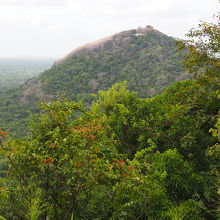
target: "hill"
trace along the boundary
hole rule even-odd
[[[179,52],[176,48],[175,43],[175,39],[162,33],[150,26],[146,27],[125,31],[85,45],[72,51],[66,56],[54,62],[54,65],[34,79],[28,81],[18,89],[5,92],[1,97],[0,111],[1,115],[0,122],[3,127],[14,129],[21,126],[16,123],[20,120],[26,118],[30,112],[36,111],[36,101],[41,100],[51,100],[58,96],[66,97],[72,99],[80,99],[84,98],[88,103],[92,100],[91,94],[109,88],[114,84],[120,81],[127,81],[128,89],[136,91],[140,97],[149,97],[161,92],[166,87],[174,81],[186,78],[181,62],[183,59],[183,52]]]
[[[172,220],[176,219],[193,220],[215,220],[220,219],[219,199],[220,195],[219,173],[220,163],[220,101],[220,59],[219,55],[220,41],[219,23],[209,23],[205,22],[200,24],[198,29],[191,30],[188,36],[189,40],[179,42],[179,47],[187,49],[184,62],[186,69],[195,77],[191,79],[175,82],[160,94],[150,98],[139,98],[135,92],[127,90],[125,82],[116,83],[110,89],[98,92],[90,106],[85,106],[81,103],[64,99],[42,103],[40,113],[32,120],[29,135],[16,139],[10,138],[7,131],[0,127],[0,141],[1,155],[6,161],[0,161],[0,202],[0,219],[54,219],[58,220],[79,219],[151,219]],[[97,52],[103,47],[98,43],[94,43],[73,51],[67,56],[54,64],[56,68],[63,65],[74,57],[85,54]],[[47,82],[43,81],[44,74],[40,77],[27,83],[26,92],[30,94],[32,90],[36,90],[36,96],[44,96],[48,99],[54,98],[54,93],[46,93],[43,87]],[[34,101],[26,99],[28,95],[22,98],[28,107]],[[20,97],[15,93],[11,92],[11,97]],[[20,93],[25,91],[21,89]]]
[[[63,94],[68,97],[75,98],[87,98],[87,94],[93,93],[111,87],[111,85],[119,81],[128,81],[128,88],[138,92],[139,96],[144,97],[149,97],[159,92],[171,82],[185,78],[185,75],[180,63],[183,57],[181,53],[177,51],[175,44],[175,39],[167,36],[149,26],[145,28],[140,28],[122,32],[82,46],[74,50],[64,57],[56,61],[51,69],[45,72],[36,80],[30,82],[23,87],[24,96],[35,95],[39,98],[43,98]]]

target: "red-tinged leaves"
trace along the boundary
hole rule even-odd
[[[0,128],[0,139],[4,139],[7,135],[7,132],[2,130],[2,128]]]
[[[125,161],[123,160],[116,160],[115,163],[121,166],[125,165]]]
[[[127,168],[130,172],[131,171],[134,169],[132,166],[128,166]]]
[[[17,148],[12,148],[11,150],[14,154],[17,150]]]
[[[50,157],[44,160],[43,161],[44,164],[49,164],[53,162],[54,160],[54,159]]]

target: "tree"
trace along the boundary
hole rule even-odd
[[[219,55],[220,47],[220,15],[215,15],[216,22],[210,23],[204,22],[199,24],[199,26],[197,29],[193,29],[186,35],[190,38],[187,40],[178,42],[180,49],[188,49],[188,53],[186,54],[185,65],[189,72],[193,73],[196,79],[198,84],[198,88],[202,86],[202,91],[211,93],[215,92],[217,96],[219,94],[220,76],[220,53]]]
[[[107,91],[98,92],[97,99],[87,111],[81,103],[64,100],[60,100],[41,104],[42,112],[33,120],[30,135],[23,140],[7,139],[7,133],[0,128],[0,145],[4,156],[8,158],[10,164],[7,177],[0,180],[0,202],[5,204],[0,209],[5,209],[2,215],[10,219],[14,217],[21,219],[38,219],[43,220],[50,218],[57,220],[66,220],[72,217],[78,219],[180,219],[186,220],[209,219],[216,219],[219,215],[218,201],[219,195],[219,142],[219,97],[218,88],[219,78],[218,65],[219,59],[217,49],[219,41],[216,24],[203,24],[199,30],[195,30],[190,33],[191,37],[201,37],[198,41],[184,42],[184,48],[188,48],[186,64],[190,71],[196,71],[195,81],[189,80],[178,82],[166,89],[164,93],[149,99],[139,99],[135,93],[127,91],[125,82],[117,84]]]
[[[187,67],[188,71],[194,74],[196,80],[195,86],[196,92],[194,92],[193,99],[190,103],[193,108],[197,108],[202,105],[205,107],[204,109],[206,113],[210,115],[210,121],[215,121],[216,119],[216,124],[212,123],[210,130],[215,138],[216,142],[213,146],[209,146],[206,150],[207,155],[209,156],[210,164],[211,169],[209,173],[210,177],[212,177],[214,182],[208,191],[212,196],[212,202],[208,201],[203,197],[203,202],[216,213],[216,216],[219,216],[219,208],[215,208],[219,206],[219,146],[219,118],[220,100],[219,102],[220,94],[220,25],[220,15],[215,15],[216,21],[215,23],[210,23],[204,22],[199,25],[198,29],[192,29],[187,35],[190,39],[190,40],[179,42],[180,48],[186,49],[187,47],[188,51],[185,61],[185,66]]]
[[[82,210],[82,207],[88,206],[96,188],[100,181],[104,181],[105,177],[105,172],[108,168],[111,155],[115,153],[114,146],[108,138],[104,135],[102,127],[98,119],[93,119],[87,114],[83,115],[83,109],[80,104],[67,101],[57,101],[53,103],[47,103],[42,105],[44,112],[37,117],[32,125],[32,132],[28,139],[24,141],[16,140],[8,141],[7,146],[3,147],[4,153],[10,158],[11,164],[10,177],[8,181],[9,198],[13,212],[19,217],[25,216],[27,212],[21,199],[21,194],[26,195],[26,202],[31,195],[31,189],[41,190],[42,200],[45,204],[41,218],[45,219],[49,216],[53,216],[53,219],[69,219],[72,213],[75,215],[81,215],[77,210]],[[2,131],[1,135],[6,135]],[[31,206],[28,210],[32,210]]]

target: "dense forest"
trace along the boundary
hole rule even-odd
[[[39,100],[53,100],[57,97],[65,97],[76,101],[83,99],[85,103],[90,104],[94,98],[90,95],[101,90],[109,89],[113,84],[122,81],[127,81],[128,89],[137,92],[139,97],[150,97],[161,92],[166,87],[175,81],[189,77],[185,72],[181,63],[183,61],[184,51],[178,51],[175,44],[175,39],[160,32],[151,27],[147,26],[146,28],[140,28],[119,33],[113,36],[112,39],[98,45],[98,47],[92,50],[83,50],[79,53],[70,57],[58,65],[54,65],[49,69],[33,79],[28,81],[19,88],[5,91],[0,97],[0,123],[2,127],[9,129],[14,135],[21,136],[25,134],[27,125],[26,118],[32,113],[38,112],[37,104]]]
[[[92,50],[83,50],[65,60],[59,65],[55,65],[49,70],[45,72],[39,80],[45,86],[42,86],[45,93],[53,96],[63,94],[67,97],[75,99],[78,98],[84,98],[88,100],[88,94],[96,93],[100,90],[104,90],[109,88],[115,83],[122,81],[128,81],[128,89],[138,92],[139,97],[150,97],[159,93],[173,81],[179,80],[187,77],[181,64],[185,52],[177,50],[175,43],[175,39],[162,33],[150,26],[145,28],[140,28],[119,33],[113,36],[113,39],[105,42],[104,45]]]
[[[140,219],[185,220],[220,219],[219,199],[220,195],[219,173],[220,157],[219,131],[220,127],[219,107],[220,89],[220,62],[219,58],[220,42],[220,20],[217,16],[217,23],[202,23],[188,34],[190,40],[178,42],[178,47],[185,52],[185,71],[194,76],[193,79],[178,81],[166,88],[164,92],[152,97],[146,98],[132,91],[132,84],[124,82],[116,84],[106,91],[99,91],[95,96],[91,106],[84,105],[82,101],[71,101],[72,97],[42,102],[40,106],[42,110],[31,119],[28,136],[18,139],[11,138],[6,129],[0,129],[0,144],[2,157],[7,159],[7,164],[1,173],[0,186],[0,212],[3,219],[33,220],[108,219]],[[52,67],[53,74],[60,68],[65,68],[66,63]],[[66,86],[64,84],[56,87],[56,91]],[[135,72],[132,68],[128,68],[127,72]],[[54,88],[48,86],[48,91],[52,92]],[[71,59],[80,59],[80,55]]]

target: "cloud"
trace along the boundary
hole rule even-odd
[[[0,5],[2,6],[19,7],[26,7],[26,8],[30,7],[34,7],[51,6],[65,6],[67,2],[67,0],[0,0]]]
[[[199,20],[210,20],[215,12],[218,11],[220,5],[217,0],[187,0],[183,1],[169,0],[79,0],[0,0],[0,25],[1,29],[0,40],[0,57],[9,56],[54,56],[58,57],[63,55],[74,48],[83,44],[120,31],[136,28],[140,26],[152,25],[161,31],[169,35],[182,38],[189,29],[198,24]]]

